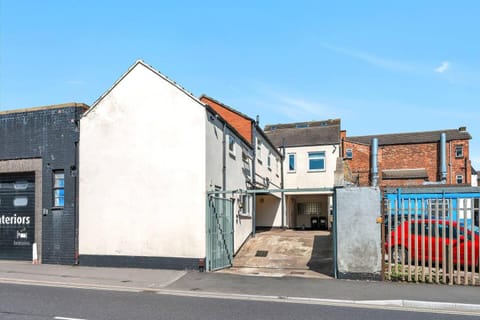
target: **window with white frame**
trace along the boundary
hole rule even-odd
[[[64,171],[62,170],[56,170],[58,171],[54,171],[54,184],[53,189],[54,207],[55,207],[59,208],[64,207]]]
[[[294,153],[289,153],[288,156],[288,171],[291,172],[295,172],[296,170],[296,154]]]
[[[257,144],[256,150],[257,148],[256,156],[258,160],[259,163],[262,163],[262,144],[261,140],[257,138],[256,141],[257,141],[256,146]]]
[[[245,195],[241,195],[239,203],[240,209],[241,214],[245,215],[249,215],[250,211],[249,209],[250,205],[250,196],[247,194],[243,194]]]
[[[456,145],[455,148],[455,157],[458,158],[463,158],[464,154],[463,156],[463,145]]]
[[[463,175],[456,175],[456,183],[459,184],[463,184],[464,182]]]
[[[235,156],[235,138],[231,135],[229,135],[228,138],[228,149],[230,154],[234,156]]]
[[[308,165],[309,171],[321,171],[325,170],[325,152],[321,151],[317,152],[309,152],[308,155]]]
[[[351,148],[347,148],[349,149],[346,149],[345,158],[348,159],[352,159],[353,157],[353,150]]]

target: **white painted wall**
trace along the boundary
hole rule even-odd
[[[243,141],[226,125],[225,130],[226,164],[226,190],[247,190],[247,179],[252,175],[250,158],[252,153],[251,147]],[[206,150],[207,160],[206,165],[207,189],[211,191],[223,186],[223,176],[222,172],[223,164],[223,131],[224,127],[223,122],[211,114],[209,112],[206,121]],[[245,214],[239,204],[240,193],[230,194],[225,195],[234,199],[234,250],[235,254],[251,233],[252,229],[252,224],[251,217],[252,213],[251,200],[249,206]],[[230,151],[228,146],[229,137],[233,137],[234,141],[234,146],[233,151]],[[242,153],[248,155],[249,161],[245,162]]]
[[[281,189],[281,157],[276,153],[276,149],[267,142],[262,135],[257,132],[255,137],[256,141],[256,178],[257,186],[270,189]],[[256,203],[256,225],[259,227],[282,227],[281,197],[281,193],[272,193],[268,196],[258,196]],[[264,185],[267,177],[269,181],[268,186]],[[270,159],[270,166],[269,163],[269,157]]]
[[[324,146],[290,147],[286,149],[286,154],[284,162],[285,181],[285,188],[318,188],[322,187],[333,188],[334,184],[334,174],[336,167],[336,160],[339,156],[339,146],[326,145]],[[309,165],[308,152],[325,151],[325,171],[309,171]],[[296,170],[293,172],[289,172],[288,155],[293,152],[296,156]]]
[[[281,227],[281,199],[277,197],[270,195],[258,195],[256,203],[257,205],[256,225],[259,227]]]
[[[478,185],[478,175],[476,174],[472,174],[471,181],[471,186],[473,187],[477,187]]]
[[[277,154],[275,148],[269,145],[261,135],[257,133],[255,138],[257,139],[256,162],[256,176],[257,182],[262,183],[267,176],[270,182],[268,189],[279,189],[281,185],[281,158]],[[270,166],[268,166],[268,159],[270,156]]]
[[[137,63],[126,75],[81,121],[80,168],[80,195],[79,248],[80,254],[182,257],[205,257],[205,183],[206,179],[205,136],[206,110],[191,97],[141,63]]]

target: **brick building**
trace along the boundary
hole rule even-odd
[[[72,264],[76,262],[78,217],[77,212],[77,179],[78,163],[79,119],[82,113],[89,107],[84,104],[69,103],[65,104],[0,112],[0,259],[31,260],[33,244],[36,244],[39,262],[47,263]]]
[[[455,129],[421,132],[373,135],[367,136],[346,136],[346,132],[342,131],[342,149],[344,164],[345,182],[362,186],[372,185],[373,174],[372,169],[372,142],[375,137],[378,141],[377,158],[377,168],[378,186],[406,186],[442,183],[453,185],[471,185],[471,165],[469,157],[469,142],[471,135],[467,132],[465,126],[458,129]],[[444,171],[442,176],[442,134],[445,134]]]

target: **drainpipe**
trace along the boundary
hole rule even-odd
[[[376,187],[378,183],[378,139],[373,137],[372,142],[372,147],[371,166],[371,182],[372,186]]]
[[[252,179],[253,189],[256,189],[256,122],[252,122],[251,126],[252,136],[253,155],[252,166]],[[252,214],[252,235],[253,239],[255,237],[256,229],[256,193],[253,193]],[[258,120],[258,115],[257,118]]]
[[[223,151],[222,160],[222,185],[223,191],[226,191],[226,146],[226,122],[224,122],[223,125],[223,148],[222,153]],[[223,197],[226,198],[226,193],[223,193]]]
[[[285,203],[284,186],[284,169],[285,149],[285,138],[283,138],[282,141],[282,145],[281,162],[280,160],[281,166],[281,190],[282,188],[281,197],[281,209],[282,225],[282,229],[285,229]]]
[[[446,158],[446,135],[445,133],[441,133],[440,140],[440,158],[441,164],[440,173],[441,183],[445,184],[447,179],[447,175]]]

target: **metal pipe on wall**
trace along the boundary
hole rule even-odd
[[[441,133],[440,140],[440,156],[441,166],[440,171],[441,181],[442,183],[446,183],[447,177],[446,156],[446,135],[445,133]]]
[[[373,137],[372,142],[372,147],[371,166],[372,170],[371,175],[372,186],[377,186],[378,182],[378,139]]]

